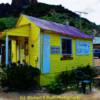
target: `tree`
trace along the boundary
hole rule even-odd
[[[11,28],[15,26],[16,24],[17,18],[11,17],[4,17],[6,18],[1,18],[0,21],[0,27],[2,27],[1,30],[4,29]]]
[[[2,22],[0,22],[0,31],[4,31],[2,30],[6,29],[6,25]]]
[[[67,24],[65,23],[68,22],[68,18],[66,14],[64,13],[61,14],[56,12],[53,10],[51,10],[48,14],[48,15],[41,17],[46,20],[52,21],[63,24]]]

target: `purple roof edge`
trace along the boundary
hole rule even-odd
[[[93,36],[92,35],[88,35],[83,32],[82,32],[78,29],[75,27],[67,25],[65,25],[58,23],[50,21],[45,20],[43,19],[37,18],[30,16],[25,15],[27,18],[33,22],[38,26],[43,29],[50,30],[55,32],[60,33],[64,35],[66,35],[78,38],[92,39],[93,39]]]

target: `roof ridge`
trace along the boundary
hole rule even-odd
[[[28,16],[28,15],[23,15],[28,17],[31,17],[36,19],[38,19],[43,21],[46,21],[46,22],[51,22],[51,23],[59,24],[59,25],[64,25],[64,26],[67,26],[67,25],[66,25],[48,20],[46,20],[41,18],[37,18],[32,16]],[[68,26],[69,26],[69,25]]]
[[[84,38],[93,38],[93,36],[91,35],[86,34],[83,32],[82,32],[77,28],[73,26],[67,25],[66,25],[59,23],[51,21],[45,20],[46,19],[37,18],[32,16],[24,15],[25,16],[30,20],[35,23],[35,24],[41,28],[54,31],[58,33],[61,33],[65,35],[65,34],[68,35],[75,37]]]

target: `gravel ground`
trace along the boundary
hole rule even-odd
[[[75,92],[77,91],[72,91],[66,92],[60,95],[55,95],[44,92],[36,91],[38,92],[0,92],[0,100],[100,100],[100,90],[96,89],[94,89],[91,93],[85,94]],[[60,99],[58,99],[59,96]]]

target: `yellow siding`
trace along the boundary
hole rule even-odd
[[[41,84],[44,85],[48,84],[49,83],[54,80],[56,74],[57,74],[63,71],[70,70],[77,67],[82,66],[89,65],[87,64],[92,65],[93,52],[92,51],[93,49],[92,40],[78,39],[72,38],[72,51],[73,55],[72,53],[73,59],[71,60],[60,60],[62,56],[62,54],[51,54],[50,57],[50,73],[48,74],[44,74],[46,75],[42,74],[41,77]],[[90,47],[90,55],[76,55],[76,41],[78,40],[86,42],[90,42],[91,46]],[[45,33],[49,33],[50,37],[50,46],[59,46],[61,49],[61,39],[62,35],[59,35],[52,32],[53,33],[47,32]]]
[[[23,37],[25,40],[25,37],[28,37],[28,53],[29,55],[25,57],[24,53],[24,49],[22,47],[20,50],[20,54],[21,62],[25,59],[27,63],[35,67],[38,67],[39,65],[38,60],[39,62],[39,44],[40,32],[40,28],[38,27],[32,22],[23,15],[19,18],[17,25],[16,24],[16,28],[11,29],[7,30],[3,33],[5,36],[6,32],[10,38],[11,35],[11,37],[15,37],[14,41],[13,39],[12,42],[12,50],[11,48],[12,54],[12,62],[17,62],[18,60],[18,46],[16,44],[16,38],[20,40],[23,40]],[[23,44],[24,43],[20,41],[20,45],[22,46]]]
[[[20,17],[19,23],[18,21],[17,26],[26,25],[26,24],[30,24],[31,28],[30,26],[29,35],[29,64],[30,64],[35,67],[39,66],[38,65],[39,55],[39,42],[40,32],[40,28],[35,25],[34,23],[29,20],[23,15]]]
[[[78,39],[72,38],[72,47],[73,59],[71,60],[60,60],[62,56],[61,54],[51,54],[50,57],[50,73],[46,74],[41,74],[40,83],[40,84],[45,85],[49,84],[50,82],[54,80],[55,76],[59,73],[63,71],[70,70],[79,66],[91,64],[89,65],[92,65],[92,60],[93,56],[92,51],[92,40]],[[9,31],[9,35],[15,34],[16,35],[18,34],[19,35],[21,34],[22,37],[22,35],[24,36],[28,36],[29,42],[28,41],[29,45],[28,43],[29,51],[29,57],[28,55],[27,60],[29,60],[29,64],[30,64],[34,67],[38,67],[39,65],[39,55],[40,50],[38,49],[42,48],[41,49],[43,48],[43,44],[41,43],[42,44],[40,48],[39,46],[40,32],[40,28],[38,27],[32,22],[23,15],[23,16],[20,17],[20,19],[17,24],[17,27],[24,25],[30,24],[31,27],[28,28],[28,31],[25,31],[25,28],[21,30],[24,30],[22,31],[18,29],[17,29],[14,31],[15,30]],[[79,55],[81,56],[76,55],[76,41],[78,40],[83,41],[87,42],[86,41],[91,43],[91,51],[90,55]],[[53,33],[54,32],[47,31],[45,32],[43,32],[49,34],[50,36],[50,46],[57,46],[61,47],[61,39],[62,35]],[[12,60],[15,62],[17,58],[16,56],[17,54],[15,53],[16,51],[15,41],[12,41],[12,53],[15,55]],[[22,50],[21,56],[23,56],[24,51]],[[41,59],[40,59],[42,62],[42,54],[40,54],[41,55]],[[42,70],[42,63],[41,61],[41,66],[40,66]],[[18,32],[19,30],[20,32]],[[22,33],[20,33],[21,31]]]
[[[28,21],[28,17],[27,19],[24,15],[21,15],[16,25],[16,27],[29,24],[29,23],[33,23],[29,20]]]
[[[38,67],[39,53],[39,39],[40,35],[39,37],[40,33],[40,28],[36,27],[35,24],[32,24],[32,26],[29,38],[29,53],[30,57],[29,55],[30,64],[34,66],[34,67]],[[33,46],[33,47],[32,48],[32,46]]]
[[[11,29],[7,31],[8,36],[14,36],[27,37],[29,36],[29,32],[30,26],[29,24],[27,25],[21,26]]]
[[[73,59],[71,60],[60,60],[62,56],[62,54],[51,54],[50,57],[51,71],[49,72],[57,72],[62,71],[67,69],[68,70],[69,70],[78,66],[83,65],[88,65],[88,64],[92,65],[93,51],[92,53],[93,47],[92,40],[87,40],[89,39],[85,40],[87,39],[78,39],[72,38],[72,53]],[[85,42],[90,42],[91,46],[90,47],[90,52],[91,50],[90,55],[76,55],[76,41],[79,40]],[[53,33],[52,31],[52,33],[48,32],[50,36],[50,46],[59,46],[61,50],[61,39],[62,35]],[[66,36],[65,36],[66,38],[68,37]],[[85,60],[85,64],[84,62]]]
[[[17,50],[16,46],[16,42],[17,41],[13,40],[11,42],[12,47],[11,45],[11,52],[12,62],[15,62],[13,63],[17,62],[17,51],[15,50]]]
[[[17,60],[18,62],[20,57],[19,56],[19,47],[20,49],[19,45],[16,46],[17,52]]]

